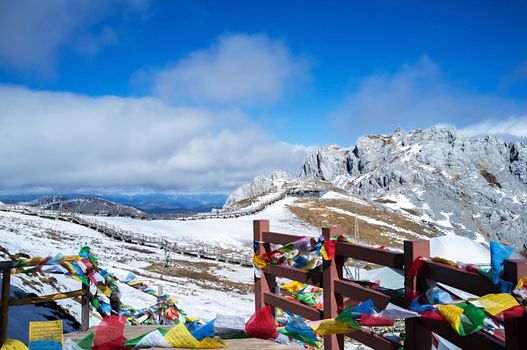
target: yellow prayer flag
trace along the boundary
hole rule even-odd
[[[14,339],[7,339],[3,345],[0,349],[1,350],[28,350],[28,348],[25,344],[18,340]]]
[[[329,319],[325,320],[322,320],[314,330],[320,335],[324,335],[343,334],[349,333],[355,330],[356,328],[347,323],[334,320],[335,319]]]
[[[458,267],[457,263],[453,261],[440,257],[432,257],[431,260],[435,262],[447,265],[454,267]]]
[[[224,348],[226,348],[228,344],[224,343],[221,339],[214,339],[209,337],[205,337],[201,342],[200,341],[199,348],[204,349]]]
[[[312,258],[306,265],[301,268],[302,270],[307,271],[312,269],[316,267],[318,260],[318,258],[314,257],[316,258]]]
[[[266,268],[267,267],[267,263],[265,261],[262,256],[259,255],[255,255],[253,259],[254,265],[255,266],[261,270]]]
[[[509,294],[503,293],[499,294],[489,294],[485,295],[478,299],[478,300],[486,311],[493,316],[495,316],[502,312],[511,308],[520,305],[513,296]]]
[[[519,289],[523,287],[526,283],[527,285],[527,276],[525,277],[520,278],[515,288],[515,289]]]
[[[325,248],[325,246],[322,246],[320,250],[320,255],[322,256],[324,260],[329,260],[329,258],[327,252]]]
[[[304,285],[301,283],[297,281],[295,281],[282,285],[281,289],[286,291],[292,294],[294,294],[304,288]]]
[[[107,297],[110,298],[112,291],[110,287],[103,285],[99,285],[98,287],[101,292]]]
[[[459,335],[460,331],[461,316],[464,310],[461,308],[455,305],[449,304],[445,304],[447,305],[441,305],[437,307],[437,308],[439,312],[449,323],[456,331]]]
[[[61,320],[54,321],[30,322],[29,329],[29,341],[40,340],[54,340],[59,341],[62,345],[64,344],[63,333],[63,326]]]
[[[181,323],[171,329],[164,337],[167,342],[174,348],[195,348],[199,345],[199,341],[194,338],[183,324]]]
[[[201,341],[196,340],[182,323],[181,323],[171,329],[164,337],[167,342],[174,348],[199,348],[203,349],[222,348],[226,347],[225,343],[219,339],[218,340],[207,337]]]

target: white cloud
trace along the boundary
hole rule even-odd
[[[155,73],[153,79],[153,93],[167,101],[213,102],[226,103],[235,102],[239,103],[276,102],[291,85],[308,78],[309,65],[306,59],[293,55],[281,41],[272,40],[263,35],[229,34],[221,37],[207,49],[193,52],[177,61],[172,65]]]
[[[143,15],[148,7],[149,0],[136,0],[132,1],[120,0],[99,1],[85,0],[70,1],[66,0],[48,0],[44,1],[34,0],[19,1],[15,0],[0,1],[0,61],[6,68],[22,72],[36,72],[42,75],[54,75],[57,62],[57,51],[62,48],[72,49],[79,53],[93,55],[104,46],[117,43],[117,35],[115,29],[105,26],[99,30],[96,26],[102,19],[121,13],[133,13]]]
[[[518,138],[527,138],[527,115],[518,117],[512,116],[502,120],[487,120],[461,128],[460,131],[467,136],[472,137],[486,135],[509,135]]]
[[[135,189],[159,191],[225,191],[247,182],[255,176],[279,169],[297,172],[308,149],[304,147],[278,142],[257,125],[251,123],[245,114],[235,109],[216,109],[175,107],[167,105],[155,98],[90,97],[68,93],[33,91],[25,88],[0,85],[0,98],[2,105],[0,112],[0,157],[3,161],[0,167],[0,191],[42,188],[53,190],[98,189]]]
[[[440,68],[426,57],[422,57],[417,63],[403,66],[399,71],[392,74],[379,74],[369,77],[362,82],[357,90],[350,93],[338,109],[334,116],[341,130],[353,130],[359,133],[382,132],[389,132],[400,126],[406,129],[425,128],[441,123],[453,124],[462,127],[488,119],[501,120],[512,115],[524,115],[527,111],[527,101],[519,99],[505,98],[464,90],[445,81],[444,75]]]

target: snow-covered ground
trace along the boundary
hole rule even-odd
[[[206,320],[212,319],[218,313],[249,317],[254,311],[253,295],[251,291],[253,273],[251,268],[211,261],[204,262],[200,259],[177,255],[171,257],[176,260],[176,267],[183,269],[195,271],[195,277],[192,273],[185,277],[165,276],[161,282],[158,274],[145,269],[153,263],[158,263],[163,260],[163,252],[157,248],[145,247],[113,240],[96,231],[71,223],[46,219],[14,213],[0,212],[0,260],[9,260],[8,254],[24,253],[30,256],[46,256],[61,253],[65,255],[76,255],[84,244],[90,246],[100,265],[122,278],[132,271],[153,288],[162,283],[165,293],[175,296],[178,300],[179,304],[188,315]],[[13,290],[44,295],[63,291],[80,289],[80,283],[63,275],[47,275],[37,276],[13,275],[12,280]],[[36,314],[49,315],[51,311],[41,308],[28,308],[24,314],[12,307],[9,328],[9,336],[25,340],[27,327],[19,325],[28,320],[28,313],[38,318]],[[135,308],[143,308],[155,304],[155,298],[142,292],[120,283],[122,301]],[[59,300],[58,304],[71,313],[74,318],[80,320],[80,304],[71,299]],[[206,273],[221,277],[217,281],[206,281]],[[224,284],[221,276],[237,285],[231,289],[228,283]],[[92,315],[90,322],[94,325],[100,321],[96,315]],[[42,283],[41,278],[53,278],[52,283]]]
[[[281,232],[294,234],[316,236],[321,235],[319,230],[299,220],[287,210],[286,206],[293,203],[297,198],[288,197],[271,205],[257,214],[235,218],[219,219],[208,219],[184,221],[174,220],[158,220],[146,221],[138,219],[115,217],[96,217],[97,220],[106,222],[139,233],[161,236],[174,241],[181,242],[212,244],[223,248],[238,249],[242,246],[251,246],[253,238],[252,225],[253,220],[266,219],[270,220],[270,229],[274,232]]]

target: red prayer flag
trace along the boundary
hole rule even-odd
[[[123,316],[114,316],[106,316],[96,329],[93,350],[114,350],[125,349],[124,344],[126,340],[123,336],[127,317]]]
[[[263,308],[256,311],[247,322],[245,325],[245,329],[248,336],[263,339],[274,339],[278,337],[278,333],[276,324],[273,318],[271,307],[272,306],[268,305]]]
[[[359,323],[362,326],[393,326],[395,320],[384,317],[370,315],[366,314],[362,314]]]
[[[427,310],[421,313],[422,318],[423,317],[432,320],[436,320],[446,322],[446,321],[439,313],[429,310]]]
[[[335,246],[337,241],[335,240],[325,240],[323,244],[327,254],[329,260],[330,260],[334,259],[335,253]]]

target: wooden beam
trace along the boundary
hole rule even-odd
[[[10,296],[10,287],[11,267],[2,270],[2,292],[1,299],[2,303],[0,307],[0,348],[4,344],[7,338],[8,313],[9,304]]]
[[[323,319],[322,311],[306,305],[299,302],[295,300],[291,300],[281,296],[270,293],[264,293],[264,300],[265,304],[266,304],[286,310],[289,312],[299,315],[309,320],[319,320]]]
[[[9,304],[11,306],[27,305],[34,304],[39,304],[47,302],[52,301],[70,298],[81,296],[85,295],[86,292],[81,289],[79,290],[61,293],[57,293],[49,295],[17,299],[10,299]]]
[[[284,245],[289,243],[294,242],[303,237],[298,235],[280,233],[274,232],[264,231],[262,234],[262,240],[268,243],[271,243]]]
[[[363,329],[352,332],[345,335],[358,341],[363,344],[376,350],[395,350],[400,348],[400,344],[396,343],[385,338],[372,332],[367,329],[363,328]]]
[[[318,273],[307,272],[299,269],[285,266],[277,265],[268,265],[265,271],[268,274],[275,276],[281,277],[300,282],[316,286],[321,286],[322,274],[318,272]]]
[[[393,268],[402,269],[403,265],[404,257],[403,253],[390,251],[376,248],[372,248],[353,244],[352,243],[338,242],[336,245],[336,254],[341,256],[350,257],[354,259],[365,261]]]
[[[498,292],[498,288],[487,278],[477,273],[466,271],[447,265],[431,261],[423,261],[423,266],[421,270],[421,274],[422,276],[467,292],[480,296],[487,294]]]
[[[420,330],[429,329],[433,332],[459,347],[465,350],[488,350],[505,349],[505,345],[503,342],[483,331],[477,332],[467,336],[461,336],[457,334],[447,322],[422,318],[411,318],[406,320],[407,322],[413,322],[421,327],[414,330],[419,340],[419,335],[422,334]],[[416,349],[420,350],[426,348],[418,343],[418,347],[409,347],[410,350]],[[427,350],[431,347],[426,347]]]
[[[380,292],[375,290],[369,289],[351,281],[345,280],[335,280],[334,283],[335,292],[347,297],[349,297],[357,301],[364,301],[371,298],[375,306],[381,309],[383,309],[387,306],[391,299],[390,297]]]

